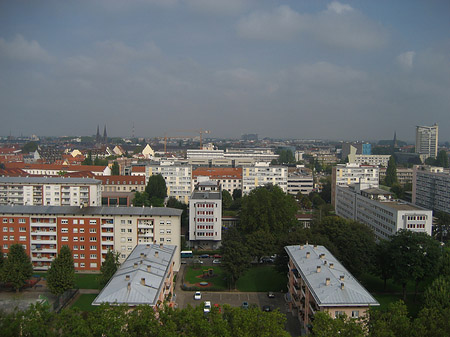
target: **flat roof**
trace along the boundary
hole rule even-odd
[[[413,204],[401,201],[378,201],[382,204],[395,209],[398,210],[416,210],[420,211],[427,210],[427,209],[414,205]]]
[[[293,246],[286,246],[285,249],[301,277],[306,283],[318,305],[331,307],[336,306],[378,306],[379,304],[374,298],[353,276],[324,246],[302,245],[297,245]],[[326,285],[326,278],[330,278],[330,285]],[[320,266],[320,272],[317,272],[317,266]],[[341,283],[345,285],[341,290]],[[329,266],[333,263],[333,269]],[[309,253],[309,257],[307,259],[307,253]],[[340,279],[343,275],[343,281]]]
[[[191,200],[203,199],[216,200],[220,200],[221,198],[221,193],[219,192],[212,192],[206,191],[204,192],[194,192],[191,196]]]
[[[37,177],[35,176],[31,177],[27,176],[25,177],[0,177],[0,184],[18,184],[16,183],[25,184],[101,184],[100,180],[90,178],[56,177]]]
[[[99,305],[103,303],[118,304],[126,304],[130,306],[134,306],[142,304],[152,305],[156,305],[161,292],[164,288],[169,271],[170,264],[172,263],[176,249],[176,245],[142,244],[137,245],[92,303],[92,305]]]
[[[86,207],[68,206],[40,206],[8,205],[6,206],[0,206],[0,213],[5,214],[53,214],[57,215],[61,214],[86,215],[104,215],[108,216],[121,215],[154,216],[181,216],[182,210],[173,208],[161,207],[99,207],[101,206],[94,207],[90,206]]]

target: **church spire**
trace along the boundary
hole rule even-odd
[[[104,127],[103,137],[103,141],[106,145],[107,141],[107,137],[106,125],[106,123]]]
[[[97,125],[97,129],[96,140],[97,143],[100,142],[100,138],[99,125]]]
[[[394,133],[393,144],[393,148],[396,148],[398,146],[397,143],[396,130]]]

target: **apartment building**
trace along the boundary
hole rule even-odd
[[[181,246],[181,210],[176,209],[155,207],[151,208],[135,207],[120,208],[116,207],[33,206],[0,206],[0,223],[3,224],[0,239],[0,243],[3,252],[7,254],[10,244],[17,243],[24,245],[27,253],[31,258],[35,270],[47,270],[57,253],[63,245],[67,245],[72,251],[76,270],[83,271],[99,271],[102,260],[109,249],[120,253],[120,262],[124,261],[137,244],[160,243]],[[178,248],[175,258],[174,270],[178,270],[180,261]]]
[[[220,167],[200,167],[192,170],[192,178],[193,186],[196,186],[199,181],[203,178],[219,183],[222,189],[223,190],[227,190],[231,195],[236,188],[242,190],[242,168]]]
[[[10,168],[14,169],[16,168],[21,169],[29,174],[35,175],[50,176],[58,176],[62,173],[87,172],[90,172],[96,176],[104,176],[111,175],[111,168],[108,166],[79,165],[72,165],[40,164],[29,164],[22,162],[16,163],[6,163],[4,168]]]
[[[191,178],[192,180],[192,166],[186,164],[173,161],[163,161],[159,162],[152,162],[146,166],[146,181],[150,176],[159,174],[163,176],[166,182],[167,192],[168,197],[174,197],[178,200],[186,204],[189,202],[189,198],[192,191]]]
[[[310,334],[312,327],[312,322],[317,312],[324,312],[335,318],[344,314],[351,318],[365,318],[369,307],[380,305],[373,297],[324,246],[303,245],[286,246],[285,249],[289,257],[288,288],[287,298],[290,310],[299,320],[304,329]]]
[[[288,168],[284,166],[273,166],[266,162],[259,162],[252,166],[243,167],[243,182],[242,188],[243,194],[247,194],[254,189],[258,187],[264,186],[270,184],[278,186],[287,194]]]
[[[412,184],[413,180],[413,169],[411,168],[397,168],[397,178],[398,182],[402,185],[408,184]],[[383,182],[386,176],[386,172],[387,168],[385,167],[381,167],[380,169],[379,167],[380,180],[381,184]]]
[[[390,155],[374,155],[354,154],[350,154],[349,156],[348,154],[349,163],[359,165],[369,165],[387,167],[390,157]]]
[[[432,230],[432,211],[406,202],[393,199],[392,193],[378,188],[371,188],[367,186],[356,184],[348,186],[337,186],[336,191],[336,204],[335,206],[336,214],[345,218],[357,221],[365,224],[371,228],[378,239],[387,239],[401,229],[405,229],[420,232],[424,232],[431,236]]]
[[[369,184],[374,187],[379,187],[379,168],[376,166],[370,165],[346,164],[339,164],[333,168],[332,173],[332,182],[331,186],[332,190],[331,193],[332,205],[335,206],[335,202],[336,186],[344,186],[357,183],[365,184]]]
[[[414,166],[413,173],[412,203],[425,208],[431,209],[436,212],[442,211],[443,212],[450,213],[450,172],[440,167],[435,167],[424,165],[417,166]]]
[[[100,305],[104,303],[117,304],[124,304],[129,306],[146,305],[151,305],[154,309],[158,309],[165,305],[174,305],[173,299],[174,283],[173,285],[175,258],[177,251],[177,247],[173,245],[166,245],[162,244],[140,244],[136,246],[92,303],[94,305]]]
[[[0,205],[40,205],[63,206],[77,206],[81,205],[92,206],[97,206],[101,205],[101,181],[95,179],[85,178],[46,177],[45,177],[0,177]]]
[[[430,157],[435,158],[437,157],[438,143],[438,127],[437,123],[432,126],[416,126],[416,141],[415,152],[426,156],[426,158]]]
[[[140,176],[136,175],[134,176],[129,176],[114,175],[110,176],[102,176],[95,178],[102,182],[101,188],[102,192],[130,192],[134,191],[143,192],[146,186],[146,181],[145,176]]]
[[[297,195],[300,191],[303,195],[307,195],[313,191],[314,187],[314,183],[313,176],[299,172],[292,172],[294,173],[289,173],[287,181],[287,194]]]
[[[218,182],[208,180],[197,183],[189,201],[189,239],[191,243],[195,248],[208,249],[216,249],[220,246],[222,229],[222,195],[220,185]]]

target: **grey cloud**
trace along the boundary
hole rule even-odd
[[[8,41],[3,38],[0,38],[0,57],[5,58],[11,60],[16,60],[28,62],[49,62],[53,59],[48,52],[43,48],[40,45],[36,40],[27,41],[22,35],[18,34],[12,40]]]
[[[237,14],[248,8],[253,1],[251,0],[189,0],[184,0],[188,7],[195,11],[207,14],[222,15],[228,15]]]

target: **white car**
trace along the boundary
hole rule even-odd
[[[204,304],[204,313],[209,313],[211,310],[211,302],[209,301],[205,301]]]
[[[196,300],[201,300],[201,293],[202,292],[198,291],[196,293],[195,291],[194,298]]]

